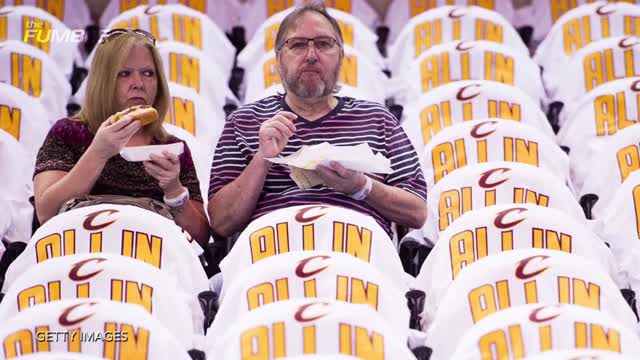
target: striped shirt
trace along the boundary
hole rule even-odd
[[[415,150],[396,119],[386,108],[379,104],[346,97],[339,97],[338,105],[329,113],[323,117],[314,121],[309,121],[301,117],[294,120],[296,131],[290,138],[280,155],[285,156],[291,155],[305,145],[309,146],[327,142],[337,146],[350,146],[367,143],[375,153],[380,153],[391,160],[392,174],[367,174],[372,178],[388,185],[400,187],[426,200],[427,191],[426,184]],[[237,178],[247,166],[259,148],[259,131],[261,124],[282,110],[293,112],[286,103],[283,95],[274,95],[244,106],[232,113],[228,118],[214,155],[211,172],[209,195],[209,199],[224,186]],[[290,176],[289,168],[285,165],[273,164],[268,172],[263,189],[255,209],[252,220],[274,210],[291,206],[313,204],[324,204],[344,207],[370,215],[391,235],[391,223],[372,207],[362,201],[355,200],[324,185],[318,185],[308,190],[300,190]]]

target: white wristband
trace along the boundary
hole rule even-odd
[[[370,193],[372,189],[373,185],[373,180],[369,177],[365,175],[366,179],[366,183],[364,185],[359,191],[354,194],[350,195],[350,197],[356,200],[360,201],[366,199]]]
[[[163,202],[168,206],[172,208],[183,207],[189,199],[190,198],[188,189],[184,186],[184,191],[177,196],[173,198],[167,198],[165,195],[163,198]]]

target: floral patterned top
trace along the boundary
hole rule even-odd
[[[60,119],[52,126],[39,151],[37,157],[34,176],[45,171],[56,170],[69,172],[79,160],[93,140],[94,136],[83,122],[68,119]],[[90,195],[122,195],[134,197],[148,197],[162,202],[164,194],[157,181],[145,171],[142,162],[128,162],[119,155],[115,155],[107,162],[102,172],[91,191]],[[171,135],[166,144],[184,142],[184,152],[179,156],[180,162],[180,181],[189,191],[191,199],[202,202],[199,183],[190,151],[185,142]],[[161,144],[155,138],[151,144]]]

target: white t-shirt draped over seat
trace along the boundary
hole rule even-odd
[[[444,353],[452,353],[456,346],[455,340],[460,338],[475,324],[494,313],[516,306],[529,304],[564,303],[577,305],[606,313],[628,328],[635,329],[637,322],[636,317],[605,269],[595,262],[579,255],[544,249],[517,249],[483,258],[464,268],[436,304],[435,308],[425,308],[422,321],[430,322],[427,332],[428,346]]]
[[[551,350],[567,350],[584,348],[591,349],[608,349],[636,358],[640,357],[640,341],[637,334],[637,329],[629,329],[608,314],[581,306],[552,304],[546,305],[537,304],[514,307],[491,315],[476,324],[460,340],[455,354],[440,354],[435,348],[431,360],[448,359],[456,360],[486,358],[518,358]]]
[[[174,222],[155,213],[135,206],[103,204],[70,210],[51,218],[35,232],[24,251],[8,268],[4,285],[6,290],[26,269],[51,258],[74,254],[106,252],[128,256],[148,263],[175,277],[176,281],[187,294],[196,297],[200,292],[208,290],[208,284],[206,276],[194,249],[180,229]]]
[[[496,11],[510,21],[514,19],[515,12],[511,1],[479,0],[392,0],[388,8],[385,22],[390,29],[389,40],[389,44],[396,40],[405,25],[413,18],[427,11],[450,5],[467,6],[475,5],[490,10]]]
[[[175,278],[148,264],[131,258],[114,254],[99,253],[70,255],[51,259],[32,267],[17,278],[5,293],[5,300],[0,305],[0,322],[5,322],[19,313],[48,302],[80,298],[103,299],[138,305],[163,323],[179,342],[186,348],[192,348],[194,335],[203,335],[203,323],[204,317],[197,298],[191,294],[187,294],[179,286]]]
[[[520,88],[536,102],[540,102],[544,97],[544,90],[538,66],[527,55],[505,45],[489,41],[457,41],[434,46],[424,52],[412,62],[404,66],[401,71],[393,73],[392,81],[389,96],[393,96],[396,102],[403,104],[411,103],[423,94],[431,91],[439,86],[452,82],[462,80],[486,80],[495,81]]]
[[[15,7],[16,4],[37,7],[51,14],[61,21],[70,29],[80,29],[84,30],[87,26],[93,23],[88,6],[85,2],[79,2],[71,0],[44,1],[40,0],[4,0],[4,5],[7,6],[11,5]]]
[[[560,87],[570,61],[572,54],[593,42],[612,37],[640,35],[640,29],[634,29],[634,24],[640,20],[640,7],[635,5],[622,2],[608,4],[604,2],[598,2],[578,7],[567,12],[557,20],[544,40],[537,49],[534,59],[543,69],[542,76],[546,88],[553,92],[556,88]]]
[[[84,354],[123,359],[128,358],[143,359],[167,359],[186,360],[190,359],[187,350],[160,321],[138,306],[99,299],[75,299],[57,301],[36,306],[22,312],[4,322],[0,334],[0,341],[4,346],[0,348],[0,354],[4,358],[12,358],[16,355],[25,355],[40,351],[48,345],[47,351],[67,352],[71,347],[71,353],[80,351]],[[97,341],[96,337],[100,337],[106,341]]]
[[[551,139],[555,138],[553,131],[539,105],[521,90],[515,87],[492,81],[475,80],[453,82],[436,88],[422,95],[415,101],[404,106],[402,124],[403,128],[411,140],[417,153],[421,153],[426,144],[438,133],[445,128],[464,121],[493,117],[512,120],[533,126],[540,130]]]
[[[440,237],[424,263],[415,281],[415,287],[424,291],[428,295],[424,305],[426,310],[438,308],[446,291],[468,266],[483,258],[515,249],[547,249],[580,255],[599,264],[618,287],[626,287],[626,282],[617,266],[613,255],[602,239],[580,222],[558,210],[527,204],[516,204],[494,206],[468,212],[453,223],[444,231],[440,233]],[[432,318],[426,318],[425,322],[430,322]]]
[[[392,326],[370,306],[353,304],[327,299],[317,298],[280,301],[260,307],[236,319],[235,324],[221,332],[216,333],[210,330],[207,334],[207,356],[213,358],[236,359],[253,355],[275,353],[274,357],[293,356],[307,354],[317,354],[328,355],[333,354],[356,355],[361,358],[381,357],[407,360],[415,358],[407,346],[407,338],[402,334],[398,334]]]
[[[396,284],[404,284],[406,279],[395,245],[381,226],[371,217],[349,209],[318,204],[289,207],[273,211],[252,221],[240,235],[229,253],[220,264],[224,280],[223,293],[247,268],[265,258],[290,251],[315,250],[342,252],[347,253],[371,264],[377,269],[385,274]]]
[[[0,82],[14,86],[35,99],[44,107],[47,116],[46,120],[51,124],[67,115],[66,105],[71,95],[71,86],[57,65],[49,55],[35,47],[19,41],[9,40],[0,43]]]
[[[430,215],[423,229],[427,237],[434,243],[438,240],[438,233],[444,230],[453,222],[467,212],[498,204],[521,204],[528,203],[557,209],[580,222],[586,221],[584,213],[578,202],[564,181],[556,175],[544,169],[538,168],[528,164],[509,162],[490,162],[463,167],[452,172],[431,188],[427,202],[428,209]]]
[[[392,74],[400,73],[402,68],[409,65],[425,51],[434,46],[454,41],[468,41],[485,40],[502,44],[527,57],[529,53],[519,34],[507,20],[497,12],[478,6],[441,6],[416,15],[402,25],[402,29],[393,43],[389,48],[388,64]]]
[[[221,333],[238,317],[259,307],[273,302],[291,299],[314,298],[328,298],[358,304],[366,304],[372,307],[394,328],[396,333],[406,335],[409,318],[408,308],[402,305],[406,300],[404,295],[408,289],[404,284],[394,283],[389,276],[364,261],[344,253],[324,251],[295,251],[266,258],[252,265],[235,278],[221,295],[221,305],[211,329],[215,333]]]
[[[527,124],[496,118],[488,118],[467,121],[453,125],[442,130],[425,146],[420,158],[428,187],[436,184],[454,170],[472,164],[496,161],[503,161],[524,163],[545,169],[565,180],[569,180],[569,161],[567,156],[552,138],[547,137],[543,132]]]

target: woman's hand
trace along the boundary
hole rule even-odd
[[[131,138],[141,127],[141,122],[129,116],[125,116],[118,121],[114,123],[115,113],[100,125],[88,150],[92,152],[99,158],[106,162],[112,157],[118,154],[122,148],[126,145]]]
[[[178,156],[164,149],[161,156],[154,154],[150,154],[151,161],[145,161],[144,165],[146,172],[157,180],[158,180],[159,186],[163,191],[165,196],[168,198],[174,198],[181,194],[184,190],[184,188],[180,182],[179,178],[180,170],[180,162]]]

